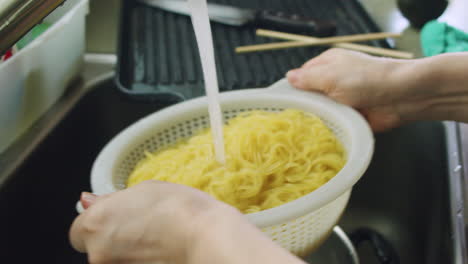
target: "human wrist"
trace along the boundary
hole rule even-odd
[[[248,221],[246,217],[232,207],[228,207],[213,213],[212,215],[207,214],[208,217],[199,232],[196,241],[190,251],[188,260],[185,264],[203,264],[220,263],[229,264],[252,263],[265,263],[276,264],[280,263],[297,264],[304,264],[304,262],[286,250],[282,248]]]
[[[393,108],[403,122],[422,120],[445,120],[468,121],[468,79],[465,72],[465,64],[468,63],[468,54],[464,54],[462,60],[453,54],[445,54],[445,55],[413,60],[391,60],[393,69],[387,70],[387,77],[382,79],[386,84],[384,85],[385,89],[390,90],[388,98],[389,103]]]
[[[468,57],[466,53],[460,57],[456,54],[445,54],[437,56],[415,60],[414,61],[412,86],[413,93],[405,100],[418,104],[418,111],[413,114],[415,120],[445,120],[468,121],[468,80],[465,69],[468,62]]]
[[[240,212],[230,206],[220,203],[218,203],[202,214],[191,224],[192,229],[187,250],[186,262],[179,264],[198,264],[202,263],[206,264],[211,263],[216,263],[216,260],[226,263],[223,259],[224,248],[229,246],[233,237],[231,233],[233,229],[242,228],[245,220]]]
[[[377,106],[386,105],[392,108],[399,117],[402,122],[417,120],[422,112],[427,111],[429,99],[433,96],[440,93],[438,90],[439,86],[437,85],[440,81],[438,76],[434,74],[435,68],[430,61],[426,59],[406,60],[388,59],[381,59],[380,67],[374,70],[377,73],[372,80],[375,87],[379,87],[378,99],[373,103]]]
[[[385,105],[389,105],[397,103],[407,96],[411,91],[414,85],[407,85],[411,83],[411,75],[407,72],[412,69],[413,62],[408,60],[401,60],[386,58],[381,58],[373,57],[373,62],[371,62],[367,68],[367,72],[363,75],[367,79],[358,83],[359,87],[355,87],[355,89],[362,89],[363,86],[368,88],[362,90],[369,91],[372,100],[371,100],[363,107],[371,107]]]
[[[416,65],[416,60],[411,60],[385,59],[382,68],[378,69],[380,74],[375,80],[376,87],[381,86],[383,90],[384,96],[387,103],[395,104],[407,98],[412,96],[421,84],[424,79],[422,70],[421,72]]]
[[[434,97],[448,97],[464,95],[468,95],[468,77],[466,67],[468,64],[468,53],[452,53],[444,54],[419,60],[419,65],[425,73],[425,78],[426,76],[429,91],[433,92]]]
[[[468,52],[467,54],[460,55],[460,60],[456,54],[445,54],[437,56],[419,59],[411,61],[410,65],[404,69],[406,82],[410,87],[412,98],[432,99],[436,98],[456,96],[468,94],[468,79],[466,71],[466,66],[468,63]]]

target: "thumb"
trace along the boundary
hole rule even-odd
[[[318,91],[323,92],[324,88],[322,82],[321,74],[320,73],[321,71],[318,66],[307,68],[301,68],[290,70],[286,75],[288,80],[291,85],[299,89],[313,91]]]
[[[80,200],[82,205],[84,209],[86,209],[96,202],[98,196],[88,192],[83,192],[81,195]]]

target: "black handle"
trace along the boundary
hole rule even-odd
[[[266,11],[258,11],[256,15],[255,24],[258,27],[266,28],[271,29],[275,29],[291,33],[308,33],[306,34],[322,37],[331,36],[336,34],[336,24],[332,22],[328,21],[315,20],[310,18],[304,17],[298,15],[294,15],[286,14],[282,12],[278,12],[265,10]]]
[[[371,245],[380,263],[385,264],[399,264],[400,262],[399,256],[393,246],[380,234],[376,231],[368,228],[360,228],[349,235],[350,239],[356,248],[364,242],[368,241]]]

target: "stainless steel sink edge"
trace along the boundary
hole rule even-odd
[[[461,129],[465,125],[450,121],[444,122],[444,123],[446,134],[447,149],[448,165],[448,175],[450,176],[449,183],[451,215],[454,263],[457,264],[464,264],[468,263],[466,237],[466,229],[468,222],[468,206],[467,193],[466,168],[468,164],[464,164],[464,160],[468,150],[468,146],[463,144],[462,143],[462,137],[466,137]]]

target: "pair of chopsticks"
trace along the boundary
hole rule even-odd
[[[281,49],[297,47],[316,46],[330,45],[336,47],[358,51],[381,56],[406,59],[410,59],[414,57],[412,53],[377,47],[359,44],[349,43],[352,42],[375,40],[389,38],[396,38],[401,36],[401,34],[384,32],[380,33],[359,34],[353,35],[320,38],[294,34],[293,34],[261,29],[257,29],[256,33],[258,36],[262,36],[280,39],[290,40],[286,42],[271,43],[236,47],[236,53],[243,53]]]

